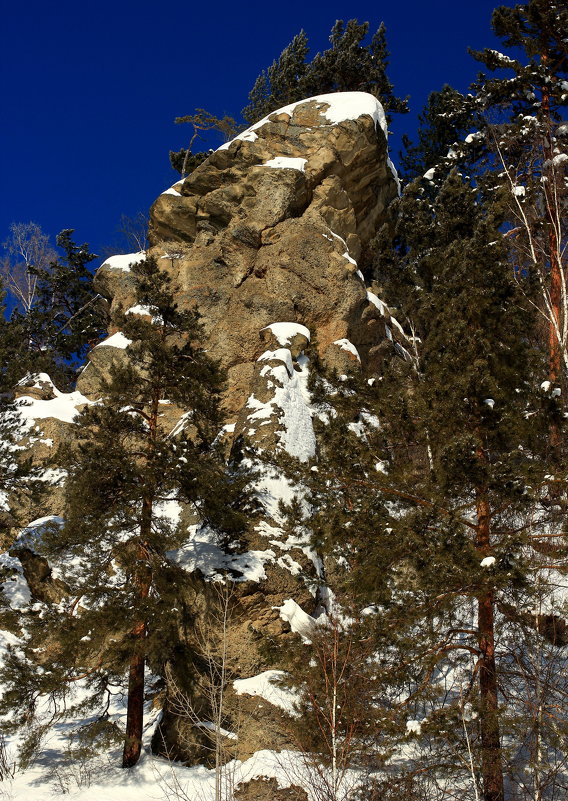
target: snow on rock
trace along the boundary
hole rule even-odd
[[[294,371],[291,353],[288,348],[280,348],[273,351],[266,351],[258,357],[258,361],[281,361],[285,366],[289,377],[291,377]],[[279,367],[275,367],[271,370],[279,372],[273,374],[280,378],[282,377],[282,372]],[[266,374],[262,368],[261,375]]]
[[[237,695],[244,695],[257,696],[262,698],[271,704],[280,708],[292,716],[298,716],[295,705],[298,699],[296,694],[291,689],[278,685],[286,675],[285,671],[275,670],[267,670],[257,675],[244,679],[238,679],[233,682],[233,686]]]
[[[95,348],[108,347],[112,347],[120,349],[126,349],[133,341],[129,339],[121,332],[117,332],[95,346]]]
[[[333,343],[341,348],[341,349],[354,355],[357,361],[361,362],[359,354],[356,347],[348,339],[345,338],[334,341]]]
[[[278,342],[282,347],[286,347],[291,344],[293,338],[298,334],[303,335],[309,342],[311,337],[309,329],[305,326],[297,323],[285,322],[281,322],[271,324],[260,330],[270,330]]]
[[[275,157],[263,163],[262,166],[271,168],[282,169],[293,169],[304,172],[307,159],[303,158],[285,157]]]
[[[49,375],[46,373],[41,372],[39,373],[28,373],[18,382],[17,386],[22,386],[27,388],[44,389],[46,386],[51,388],[56,393],[57,391],[53,382]]]
[[[293,486],[290,480],[279,472],[273,469],[267,469],[255,464],[254,469],[260,469],[260,476],[255,485],[255,493],[264,509],[266,514],[279,525],[283,523],[284,519],[280,511],[280,502],[289,505],[297,494],[297,488]]]
[[[383,317],[388,312],[388,308],[384,302],[379,299],[377,295],[367,290],[367,298],[369,302],[370,302],[378,309]]]
[[[384,110],[380,102],[372,95],[362,92],[342,92],[325,94],[304,99],[283,107],[273,112],[238,135],[231,141],[223,144],[218,150],[228,149],[232,142],[239,140],[246,141],[255,141],[258,136],[255,132],[268,122],[273,115],[287,114],[291,116],[298,105],[312,101],[322,104],[321,114],[330,125],[335,125],[348,120],[355,120],[364,115],[369,115],[381,129],[386,137],[388,136],[388,128]],[[323,104],[327,104],[328,108],[324,109]]]
[[[205,575],[211,578],[219,577],[225,570],[237,574],[232,577],[234,581],[251,581],[258,582],[266,579],[264,564],[268,562],[273,562],[276,555],[273,550],[259,551],[250,551],[240,554],[233,554],[227,553],[219,546],[217,536],[209,528],[193,525],[188,528],[189,535],[188,540],[179,548],[167,553],[168,558],[189,572],[199,569]]]
[[[288,599],[280,606],[273,607],[278,610],[281,618],[289,623],[292,631],[299,634],[304,642],[310,642],[310,638],[317,623],[316,619],[311,616],[307,613],[292,599]]]
[[[139,304],[135,305],[126,310],[126,314],[144,315],[153,316],[153,310],[150,306]]]
[[[184,181],[179,181],[160,194],[166,195],[170,195],[181,196],[181,187]]]
[[[132,264],[137,264],[144,261],[146,258],[146,251],[140,251],[132,254],[121,254],[113,256],[106,260],[101,267],[129,272]]]
[[[9,606],[15,610],[27,607],[31,601],[31,594],[27,583],[24,577],[21,564],[17,558],[9,556],[6,552],[0,555],[0,569],[7,570],[11,572],[7,579],[0,583],[0,590]]]
[[[69,393],[63,393],[57,390],[47,375],[53,393],[57,397],[47,400],[41,400],[25,395],[18,398],[16,403],[24,428],[22,435],[32,425],[34,420],[53,418],[72,424],[84,405],[94,403],[77,390]]]
[[[258,362],[276,362],[276,364],[267,364],[261,368],[259,375],[265,380],[268,389],[273,389],[273,397],[264,403],[251,394],[247,401],[246,408],[250,410],[247,419],[253,425],[261,421],[260,425],[267,424],[276,418],[278,427],[277,432],[280,444],[288,453],[302,461],[306,461],[315,455],[316,444],[312,421],[312,412],[310,406],[310,395],[307,387],[308,375],[308,359],[304,356],[299,356],[295,364],[300,370],[295,369],[291,354],[287,347],[266,352],[259,357]],[[284,329],[286,335],[291,331]]]
[[[150,317],[153,324],[163,324],[163,319],[161,315],[156,313],[157,311],[156,307],[140,304],[130,307],[126,312],[126,314],[130,314]],[[131,344],[129,340],[127,344]]]

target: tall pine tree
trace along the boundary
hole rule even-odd
[[[188,536],[168,511],[173,505],[190,506],[200,518],[231,537],[240,532],[244,520],[238,509],[243,483],[230,474],[213,441],[220,427],[219,398],[223,385],[223,374],[199,344],[200,328],[196,312],[179,310],[173,301],[168,278],[151,258],[131,268],[138,281],[138,313],[123,315],[122,330],[130,341],[127,364],[113,369],[101,402],[88,406],[77,420],[77,443],[67,458],[66,511],[64,527],[45,532],[40,550],[49,561],[61,559],[75,566],[65,574],[70,594],[65,612],[54,608],[45,609],[41,621],[31,620],[24,658],[14,652],[4,673],[11,688],[5,704],[26,707],[40,691],[65,698],[73,682],[83,676],[92,694],[86,706],[98,712],[98,720],[104,722],[109,683],[121,684],[127,673],[127,716],[123,753],[123,767],[135,765],[141,752],[146,664],[150,662],[156,674],[163,673],[170,649],[174,649],[189,614],[180,596],[184,573],[169,560],[167,552],[178,547]],[[185,414],[172,431],[171,408],[185,409]],[[45,665],[38,677],[34,664]]]

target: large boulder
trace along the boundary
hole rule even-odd
[[[323,359],[333,366],[349,363],[332,343],[348,339],[363,357],[363,369],[376,369],[376,361],[367,357],[386,336],[381,311],[370,299],[358,264],[383,218],[385,208],[398,192],[397,179],[387,155],[386,124],[381,104],[371,95],[356,92],[325,95],[297,103],[272,114],[211,155],[200,167],[158,197],[151,210],[151,254],[172,274],[178,302],[184,308],[196,306],[202,316],[210,353],[228,370],[229,382],[226,405],[229,418],[234,421],[248,399],[258,357],[266,349],[259,332],[271,323],[282,321],[301,324],[310,329]],[[98,271],[97,289],[112,300],[112,308],[126,310],[134,303],[133,285],[127,264],[140,258],[140,254],[112,258]],[[92,398],[96,393],[95,369],[88,367],[79,387]]]

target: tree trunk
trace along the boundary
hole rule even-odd
[[[484,793],[484,801],[503,801],[504,797],[503,775],[499,725],[497,678],[495,658],[494,631],[494,601],[493,592],[489,591],[478,599],[478,612],[479,644],[481,655],[479,674],[480,700],[481,761]]]
[[[126,729],[122,764],[123,768],[133,767],[138,761],[141,753],[143,725],[145,661],[144,644],[146,629],[145,623],[139,623],[131,633],[135,639],[134,646],[134,653],[130,661]]]
[[[138,761],[141,753],[143,725],[144,693],[146,620],[142,620],[136,624],[131,633],[133,641],[132,655],[130,662],[126,730],[122,766],[125,768],[134,766]],[[148,563],[149,553],[148,543],[151,535],[154,499],[154,487],[148,486],[143,496],[139,543],[136,555],[136,564],[134,570],[134,579],[138,592],[138,597],[142,601],[148,597],[152,579],[151,568]],[[160,393],[156,391],[152,399],[149,417],[148,440],[148,462],[152,460],[157,434],[157,425]]]
[[[479,669],[481,752],[481,768],[483,783],[484,801],[504,801],[504,788],[499,726],[498,693],[495,653],[494,620],[494,591],[490,589],[478,596],[478,633],[479,649],[481,653]],[[476,547],[480,556],[485,557],[489,555],[491,543],[490,538],[490,510],[486,487],[477,490],[477,530]],[[481,460],[487,458],[481,448],[477,453]]]
[[[543,186],[545,202],[545,219],[548,230],[549,265],[550,271],[550,304],[552,318],[549,322],[549,380],[554,384],[560,380],[562,360],[567,355],[561,351],[566,348],[565,331],[567,310],[565,292],[563,292],[563,275],[559,237],[560,233],[559,226],[561,213],[559,206],[558,188],[553,167],[553,142],[549,87],[545,84],[541,89],[542,94],[541,109],[547,123],[547,129],[543,142]],[[559,469],[561,461],[562,440],[558,422],[552,421],[550,428],[550,443],[554,469]],[[548,62],[547,54],[541,54],[541,63],[546,66]],[[558,495],[559,491],[558,485],[554,485],[550,495]]]

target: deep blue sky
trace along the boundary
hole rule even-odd
[[[447,82],[464,91],[475,75],[477,65],[467,53],[467,47],[496,46],[489,24],[495,0],[453,1],[392,0],[388,3],[290,0],[284,3],[248,2],[191,3],[179,0],[101,0],[94,2],[29,0],[24,3],[5,3],[0,28],[0,64],[2,87],[0,242],[4,240],[11,222],[38,222],[52,237],[63,228],[76,228],[76,238],[98,250],[112,241],[121,215],[146,211],[156,196],[177,178],[169,166],[168,151],[186,145],[188,127],[173,125],[173,118],[203,106],[217,115],[238,114],[258,73],[274,59],[302,27],[307,31],[312,53],[327,46],[328,33],[336,19],[369,20],[373,32],[384,19],[391,53],[390,77],[399,96],[411,95],[412,114],[396,119],[391,142],[395,164],[402,132],[414,133],[416,118],[430,92]]]

